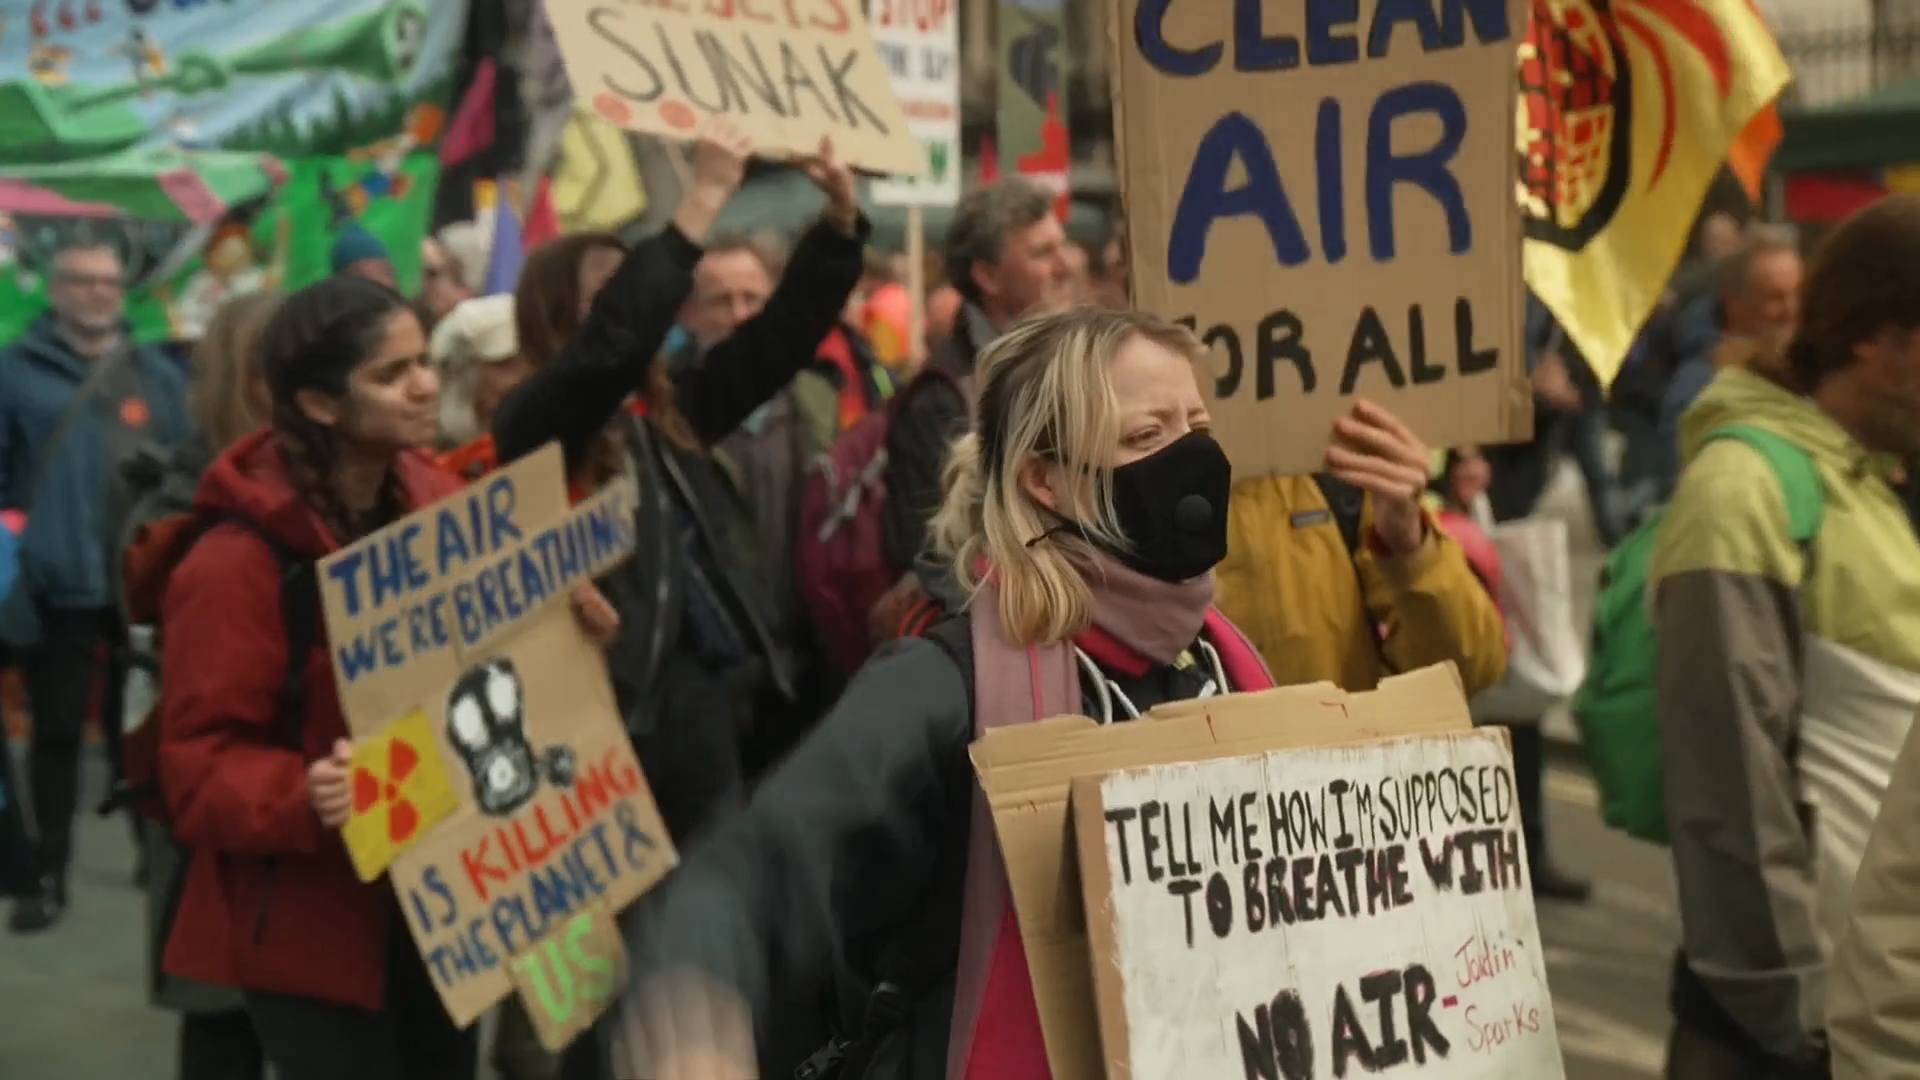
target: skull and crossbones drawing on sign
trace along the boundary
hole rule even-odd
[[[447,728],[449,738],[473,779],[476,803],[482,812],[495,818],[511,815],[532,800],[542,780],[559,788],[573,785],[576,760],[570,747],[556,745],[536,752],[527,733],[524,686],[510,658],[493,657],[463,673],[454,685],[448,699]]]

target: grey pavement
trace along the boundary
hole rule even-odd
[[[14,937],[0,929],[0,1080],[173,1080],[174,1017],[147,1006],[144,993],[144,921],[141,895],[131,884],[132,846],[124,825],[88,818],[82,823],[72,910],[60,927],[40,936]],[[1666,1027],[1666,977],[1677,933],[1670,871],[1663,853],[1605,829],[1596,816],[1594,790],[1577,765],[1562,760],[1549,776],[1549,824],[1559,863],[1597,881],[1595,900],[1583,906],[1543,904],[1539,912],[1553,998],[1569,1080],[1640,1080],[1659,1076]],[[1547,505],[1573,523],[1576,580],[1590,581],[1598,560],[1577,479],[1563,476]],[[105,779],[97,761],[90,777],[96,796]]]

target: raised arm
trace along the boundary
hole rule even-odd
[[[823,142],[819,155],[799,164],[829,199],[821,219],[803,236],[780,282],[761,312],[738,326],[730,336],[711,347],[703,358],[679,377],[676,386],[676,406],[695,434],[708,445],[722,440],[759,407],[787,386],[814,358],[823,339],[837,323],[864,269],[863,250],[870,229],[858,209],[854,176],[834,155],[830,142]]]
[[[652,365],[690,290],[703,242],[743,176],[748,146],[727,128],[718,127],[694,147],[692,183],[668,228],[638,244],[595,298],[588,316],[556,359],[537,372],[501,405],[493,427],[500,460],[505,463],[558,438],[570,472],[628,397],[645,386]]]

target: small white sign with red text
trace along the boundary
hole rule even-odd
[[[961,193],[960,62],[957,0],[868,0],[870,25],[879,57],[908,121],[909,131],[924,145],[928,167],[921,177],[889,177],[874,181],[870,193],[877,204],[903,206],[950,206],[958,202]]]

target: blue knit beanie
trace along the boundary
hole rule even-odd
[[[390,254],[385,244],[363,225],[356,221],[348,223],[342,230],[334,243],[330,257],[331,271],[337,274],[356,263],[368,260],[390,260]]]

